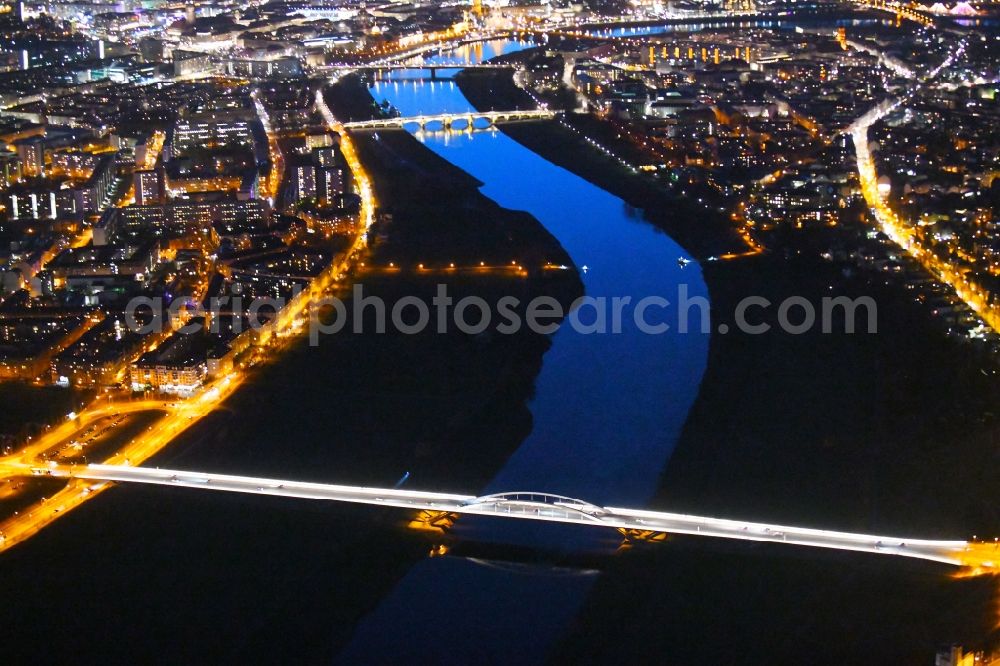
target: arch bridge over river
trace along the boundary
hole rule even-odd
[[[543,109],[527,110],[487,111],[480,112],[472,111],[461,113],[446,113],[393,117],[343,123],[343,128],[356,130],[398,128],[415,125],[422,129],[431,129],[433,125],[440,125],[443,129],[460,128],[473,128],[476,121],[485,121],[488,127],[503,122],[552,119],[557,115],[554,111]]]
[[[656,511],[600,506],[578,499],[549,493],[528,491],[497,493],[481,496],[436,492],[328,484],[169,469],[94,464],[85,466],[32,467],[33,474],[101,482],[127,482],[229,492],[374,505],[407,509],[633,530],[639,530],[823,548],[920,559],[987,570],[996,569],[997,545],[956,540],[935,540],[855,533]]]

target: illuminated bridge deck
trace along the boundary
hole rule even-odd
[[[480,120],[484,121],[491,126],[500,122],[507,122],[551,119],[556,116],[556,112],[544,109],[535,109],[531,110],[521,110],[478,112],[479,111],[375,119],[342,123],[345,129],[369,129],[402,128],[408,125],[416,125],[423,129],[433,125],[439,125],[443,128],[448,128],[459,125],[466,127],[472,127],[474,122]]]
[[[515,492],[483,496],[326,484],[188,471],[109,465],[91,465],[83,467],[58,466],[47,468],[33,468],[32,473],[89,480],[139,483],[307,499],[366,504],[417,510],[577,524],[598,527],[651,531],[825,548],[922,559],[953,565],[993,569],[997,546],[993,543],[974,543],[958,540],[933,540],[862,534],[653,511],[598,506],[576,499],[538,492]]]

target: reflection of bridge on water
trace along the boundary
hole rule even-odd
[[[485,129],[498,123],[531,120],[552,119],[557,115],[554,111],[542,109],[527,110],[495,111],[485,112],[471,111],[459,113],[449,113],[375,119],[343,123],[344,128],[357,130],[374,129],[403,128],[408,125],[415,125],[420,129],[428,130],[439,129]]]
[[[564,523],[629,530],[637,530],[806,546],[898,556],[995,570],[997,545],[993,543],[916,539],[843,532],[662,512],[599,506],[580,500],[542,492],[519,492],[477,496],[432,492],[324,484],[199,472],[110,465],[56,466],[32,469],[34,474],[100,481],[130,482],[297,498],[367,504],[447,514],[474,515]]]

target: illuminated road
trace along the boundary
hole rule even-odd
[[[358,251],[367,240],[367,232],[373,223],[376,204],[373,187],[370,178],[361,163],[350,135],[343,124],[336,119],[323,98],[323,89],[321,88],[315,93],[315,105],[330,129],[340,135],[340,145],[341,151],[355,181],[361,201],[360,222],[362,233],[358,236],[352,252]]]
[[[0,465],[13,462],[29,462],[40,457],[47,451],[60,444],[91,423],[99,419],[117,415],[133,414],[140,412],[166,409],[170,404],[162,400],[145,400],[96,402],[89,409],[72,419],[68,419],[56,427],[45,432],[41,436],[13,455],[0,457]]]
[[[37,474],[99,482],[116,481],[307,499],[366,504],[416,510],[577,524],[600,527],[661,532],[752,541],[769,542],[915,558],[955,565],[991,569],[996,545],[952,540],[931,540],[861,534],[661,512],[597,506],[575,499],[541,493],[519,492],[478,497],[469,495],[325,484],[187,471],[110,465],[54,466],[33,470]]]
[[[159,160],[165,140],[165,132],[161,130],[156,130],[150,139],[143,164],[136,164],[136,170],[150,170],[154,168]],[[118,208],[129,206],[135,204],[135,190],[133,181],[126,189],[116,204]]]
[[[140,464],[159,451],[194,423],[212,411],[242,383],[244,375],[235,373],[208,386],[201,394],[188,400],[172,403],[167,414],[132,439],[104,461],[119,465]],[[51,523],[108,487],[108,484],[89,484],[76,481],[71,482],[51,496],[0,522],[0,553],[29,538]],[[0,476],[7,477],[31,475],[31,468],[46,464],[38,460],[39,456],[79,431],[83,426],[97,419],[112,415],[162,409],[166,406],[163,401],[135,401],[126,403],[94,404],[79,416],[44,434],[40,439],[14,454],[0,459]]]
[[[261,99],[259,89],[254,89],[251,93],[251,98],[254,103],[257,114],[264,128],[268,143],[269,156],[271,161],[270,171],[266,177],[262,179],[260,190],[261,197],[267,200],[272,206],[280,193],[281,185],[285,167],[284,158],[265,105]]]
[[[857,164],[862,192],[881,231],[942,282],[952,287],[958,297],[977,313],[992,329],[1000,331],[1000,313],[990,302],[990,292],[972,280],[962,267],[944,260],[920,244],[913,227],[903,219],[888,205],[878,187],[878,175],[868,141],[868,129],[903,103],[905,98],[885,100],[857,119],[849,128],[856,151]],[[951,55],[942,63],[917,81],[910,93],[911,96],[921,83],[932,80],[942,71],[963,55],[965,48],[964,42],[959,42]]]

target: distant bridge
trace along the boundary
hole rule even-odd
[[[996,543],[917,539],[843,532],[661,512],[599,506],[577,499],[542,492],[516,492],[480,496],[326,484],[189,471],[97,464],[85,466],[54,466],[33,468],[31,473],[88,480],[139,483],[275,496],[366,504],[416,510],[543,521],[632,530],[638,530],[816,547],[922,559],[948,564],[993,569],[1000,563]]]
[[[430,129],[428,125],[439,124],[442,129],[472,127],[474,122],[478,120],[486,120],[489,126],[502,122],[545,119],[553,119],[557,114],[550,110],[536,109],[534,110],[524,110],[453,113],[375,119],[343,123],[343,127],[347,129],[374,129],[397,128],[415,124],[422,129]]]
[[[322,71],[343,75],[354,72],[372,71],[381,72],[390,72],[404,70],[429,72],[429,77],[398,79],[408,81],[437,80],[439,70],[490,70],[517,69],[515,65],[510,64],[484,63],[470,63],[459,60],[436,60],[428,63],[410,62],[400,63],[394,62],[372,63],[363,63],[348,65],[333,65],[321,67]],[[451,79],[447,75],[444,80]]]
[[[459,60],[450,61],[444,60],[436,60],[431,63],[412,62],[401,64],[360,65],[345,67],[339,67],[335,69],[352,71],[369,70],[386,71],[407,70],[430,71],[432,80],[438,70],[483,70],[516,69],[514,65],[490,63],[470,63]]]

